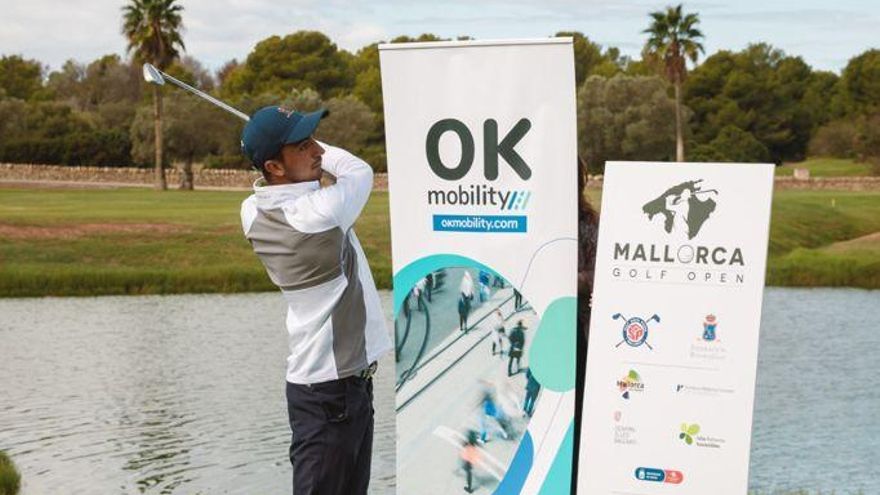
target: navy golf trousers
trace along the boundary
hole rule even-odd
[[[307,385],[287,383],[286,391],[292,439],[289,455],[293,470],[293,495],[366,495],[369,486],[373,435],[373,387],[371,378],[350,377],[323,383]]]

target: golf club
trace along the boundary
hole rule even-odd
[[[183,89],[212,103],[217,106],[237,116],[245,121],[251,120],[248,115],[213,97],[184,83],[169,75],[161,71],[151,64],[145,63],[143,66],[143,74],[146,81],[153,84],[164,85],[166,80]]]

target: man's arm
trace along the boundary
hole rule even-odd
[[[325,150],[322,160],[322,169],[336,177],[336,183],[320,190],[318,195],[320,206],[326,213],[335,219],[343,230],[348,230],[354,223],[360,214],[368,199],[373,185],[373,171],[367,163],[345,150],[323,143],[319,143]]]

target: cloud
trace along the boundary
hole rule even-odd
[[[184,13],[186,52],[214,70],[231,58],[244,59],[258,41],[273,35],[284,35],[302,29],[322,31],[342,48],[353,51],[365,45],[404,34],[413,35],[430,32],[446,37],[468,35],[483,39],[500,38],[545,37],[559,31],[581,31],[600,44],[620,47],[625,54],[637,57],[645,38],[641,31],[648,25],[648,12],[665,8],[669,0],[484,0],[475,4],[472,0],[448,0],[440,5],[433,2],[410,0],[284,0],[184,0]],[[783,5],[782,0],[742,0],[736,4],[714,0],[702,0],[685,3],[686,10],[700,12],[708,53],[718,49],[740,49],[750,42],[764,40],[793,54],[802,55],[808,62],[819,68],[839,70],[845,61],[876,42],[876,26],[880,24],[880,3],[860,0],[837,0],[833,5],[824,0],[801,0]],[[29,0],[21,1],[5,0],[0,26],[0,54],[19,53],[57,68],[70,58],[86,62],[108,53],[125,54],[126,41],[120,33],[121,9],[127,0]]]

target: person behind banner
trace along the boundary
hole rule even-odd
[[[293,469],[293,495],[367,495],[370,476],[374,424],[372,379],[378,359],[392,348],[380,301],[366,258],[352,227],[366,204],[374,182],[370,165],[346,151],[317,141],[312,137],[326,110],[306,114],[273,106],[260,109],[250,119],[242,132],[242,149],[262,176],[254,183],[254,193],[241,203],[242,229],[273,283],[278,286],[287,304],[288,351],[286,381],[288,416],[292,434],[289,456]],[[335,184],[322,188],[319,182],[324,171],[336,177]]]
[[[588,180],[588,167],[584,160],[578,158],[579,187],[578,192],[578,270],[577,274],[578,286],[577,315],[576,350],[575,420],[574,425],[573,473],[571,489],[572,494],[576,494],[576,489],[582,425],[587,349],[589,339],[591,308],[598,236],[599,215],[589,202],[586,192]]]

